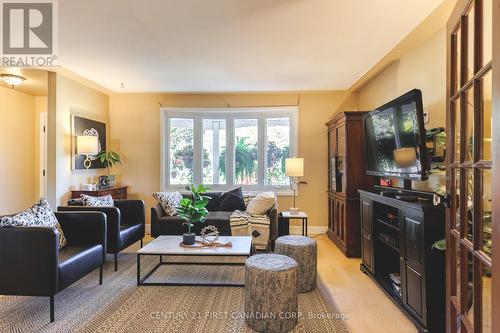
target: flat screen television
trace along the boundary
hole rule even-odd
[[[366,142],[367,174],[384,177],[397,177],[412,180],[423,180],[427,179],[429,168],[425,142],[426,136],[423,117],[422,94],[420,90],[415,89],[364,115],[364,133]]]

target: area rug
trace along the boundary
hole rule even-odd
[[[49,323],[49,303],[47,297],[26,297],[0,296],[0,332],[174,332],[206,333],[215,332],[254,332],[244,323],[244,288],[233,287],[167,286],[136,286],[136,255],[124,252],[120,257],[119,272],[114,272],[111,263],[106,264],[103,286],[98,286],[98,271],[92,273],[60,293],[55,298],[56,310],[54,323]],[[345,322],[347,315],[338,312],[332,298],[319,278],[317,290],[299,295],[299,321],[293,332],[322,333],[329,332],[344,333],[349,331]],[[181,281],[240,282],[244,280],[244,271],[243,267],[191,266],[177,266],[164,266],[151,276],[151,282],[162,281]],[[141,260],[141,265],[145,272],[156,264],[158,259],[154,257],[146,257]]]

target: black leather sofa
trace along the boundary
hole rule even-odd
[[[83,206],[82,201],[78,199],[69,201],[67,206],[62,206],[58,207],[58,211],[98,211],[104,213],[107,217],[107,254],[114,254],[114,268],[117,272],[118,266],[117,257],[119,252],[136,242],[140,240],[142,246],[145,233],[145,209],[144,202],[140,200],[114,200],[115,207],[87,207]]]
[[[207,206],[208,214],[204,224],[195,223],[191,231],[200,236],[201,229],[208,225],[212,225],[216,227],[221,236],[231,236],[230,217],[233,211],[222,211],[218,210],[222,192],[207,192],[205,195],[212,198]],[[182,224],[184,222],[177,216],[167,216],[160,204],[157,204],[151,208],[151,235],[156,238],[161,235],[181,235],[186,231]],[[276,239],[278,238],[278,213],[276,203],[266,214],[270,219],[270,237],[269,244],[272,248]],[[183,194],[184,197],[188,197],[190,194]]]
[[[106,250],[106,217],[103,213],[95,212],[67,212],[65,213],[55,213],[67,240],[67,245],[60,250],[58,246],[58,237],[54,228],[30,227],[6,227],[0,228],[0,295],[43,296],[50,298],[50,322],[54,322],[54,296],[61,291],[99,267],[99,284],[102,285],[103,272]]]

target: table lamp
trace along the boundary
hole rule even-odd
[[[294,158],[285,158],[285,175],[290,177],[290,187],[294,193],[293,200],[293,207],[290,208],[290,214],[294,215],[298,215],[299,210],[296,206],[296,192],[298,187],[301,182],[298,182],[298,177],[304,177],[304,159],[302,158],[292,157]]]
[[[85,155],[86,157],[84,161],[84,166],[87,171],[86,183],[88,180],[88,171],[91,166],[91,161],[90,156],[95,155],[99,153],[99,144],[97,136],[77,136],[76,141],[76,153],[80,155]],[[93,185],[89,183],[82,185],[82,189],[88,190],[92,190]]]

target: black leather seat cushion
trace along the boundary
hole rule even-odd
[[[214,225],[222,236],[231,236],[230,219],[232,212],[218,211],[215,212],[209,212],[204,223],[195,223],[191,231],[199,235],[201,231],[201,229],[209,225]],[[186,228],[182,226],[183,220],[176,216],[170,216],[162,218],[159,225],[160,231],[160,235],[181,235],[186,232]]]
[[[142,238],[142,227],[144,227],[140,224],[136,224],[136,225],[127,226],[121,225],[120,227],[120,231],[121,249],[123,249],[136,242],[141,238]]]
[[[99,244],[100,245],[95,245],[83,247],[69,247],[69,246],[62,248],[59,252],[59,281],[58,286],[59,290],[62,290],[84,276],[92,271],[97,267],[103,264],[103,246]]]

